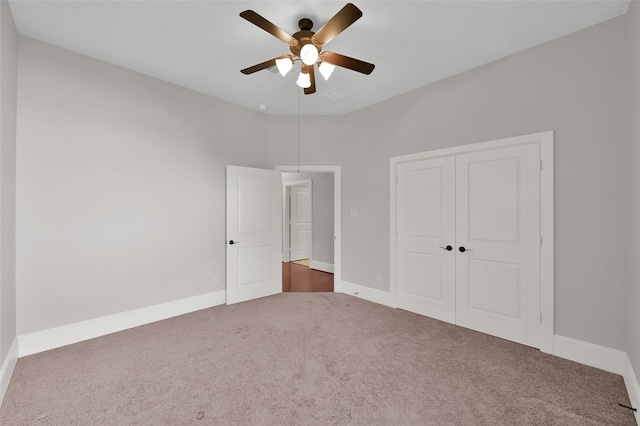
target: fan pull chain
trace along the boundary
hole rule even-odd
[[[297,173],[300,173],[300,91],[296,89],[297,95]]]

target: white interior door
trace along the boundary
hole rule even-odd
[[[282,271],[281,264],[282,242],[282,180],[280,171],[258,169],[234,166],[227,166],[226,210],[227,264],[226,290],[227,304],[236,303],[282,292]]]
[[[539,184],[540,162],[538,145],[520,146],[460,155],[456,156],[456,228],[457,243],[456,262],[456,324],[530,346],[540,347],[540,201]]]
[[[397,303],[400,308],[448,322],[455,322],[455,252],[453,248],[455,242],[455,157],[443,157],[402,164],[398,165],[397,182],[398,233],[397,238]]]
[[[290,187],[290,260],[293,261],[304,259],[309,259],[311,255],[312,227],[312,203],[311,188],[307,187],[295,187]]]

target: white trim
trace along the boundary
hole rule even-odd
[[[634,371],[629,358],[625,352],[623,362],[623,367],[624,369],[622,374],[630,401],[632,407],[638,409],[634,413],[637,424],[640,424],[640,385],[638,379]]]
[[[283,180],[283,186],[291,186],[308,187],[310,188],[312,184],[312,180],[310,179],[306,179],[304,180],[285,182]]]
[[[542,238],[542,245],[540,251],[540,307],[541,311],[540,350],[547,353],[554,353],[554,204],[554,167],[553,158],[554,134],[552,130],[538,133],[467,145],[448,148],[425,152],[394,157],[390,158],[390,298],[392,307],[397,307],[397,276],[396,272],[397,262],[395,257],[397,248],[396,238],[396,213],[397,203],[396,184],[397,168],[400,164],[420,160],[502,148],[512,146],[532,144],[539,144],[542,169],[540,173],[540,230]]]
[[[120,331],[215,306],[226,304],[226,290],[221,290],[215,292],[133,310],[52,328],[19,336],[19,356],[22,357]]]
[[[390,228],[389,227],[390,234],[390,275],[389,277],[390,281],[389,285],[391,297],[390,306],[397,309],[397,274],[396,270],[397,266],[397,261],[396,257],[397,251],[397,212],[397,186],[398,182],[397,177],[397,169],[399,164],[398,157],[390,157]]]
[[[0,404],[2,403],[10,382],[13,373],[18,359],[19,347],[18,342],[18,338],[15,337],[0,370]]]
[[[341,221],[341,166],[324,166],[320,165],[316,166],[309,165],[307,166],[276,166],[275,169],[282,172],[291,173],[309,172],[330,173],[334,173],[334,291],[340,292],[341,284]]]
[[[389,292],[349,282],[342,281],[340,287],[340,291],[334,288],[335,292],[345,293],[369,301],[391,307],[392,300],[391,293]]]
[[[558,335],[554,335],[554,355],[616,374],[622,375],[624,371],[624,357],[626,357],[626,353],[622,351],[613,349],[603,346]]]
[[[545,131],[542,132],[519,136],[509,137],[501,139],[490,141],[457,146],[430,151],[404,155],[400,156],[392,157],[392,162],[401,163],[411,162],[424,159],[478,152],[504,148],[506,147],[536,143],[544,140],[548,141],[549,137],[553,137],[554,131]]]
[[[311,259],[309,263],[309,267],[312,269],[323,271],[323,272],[334,273],[334,265],[329,263],[317,261]]]
[[[554,232],[554,136],[553,130],[537,134],[540,140],[540,157],[541,161],[540,182],[540,230],[542,241],[540,252],[540,299],[541,321],[540,348],[541,352],[554,353],[554,326],[555,322],[554,315],[555,310],[554,305],[554,249],[555,245]]]

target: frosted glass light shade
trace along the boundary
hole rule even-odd
[[[319,66],[319,70],[320,72],[323,76],[325,80],[328,80],[335,68],[335,65],[325,62],[321,62]]]
[[[314,65],[318,58],[318,51],[316,47],[311,43],[306,43],[300,51],[300,56],[303,63],[307,65]]]
[[[288,57],[284,58],[276,59],[276,65],[278,69],[278,70],[283,77],[292,69],[293,65],[293,61]]]
[[[310,75],[305,73],[301,72],[296,82],[297,85],[302,88],[308,88],[311,86]]]

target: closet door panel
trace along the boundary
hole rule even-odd
[[[457,155],[456,160],[456,321],[459,325],[531,346],[539,347],[540,325],[539,262],[540,234],[539,179],[540,165],[538,144],[521,146]]]
[[[455,243],[455,160],[452,156],[400,164],[397,170],[397,212],[398,232],[396,257],[397,261],[397,302],[399,308],[407,310],[451,323],[455,322],[455,253],[452,248]],[[451,245],[451,251],[445,248]]]

